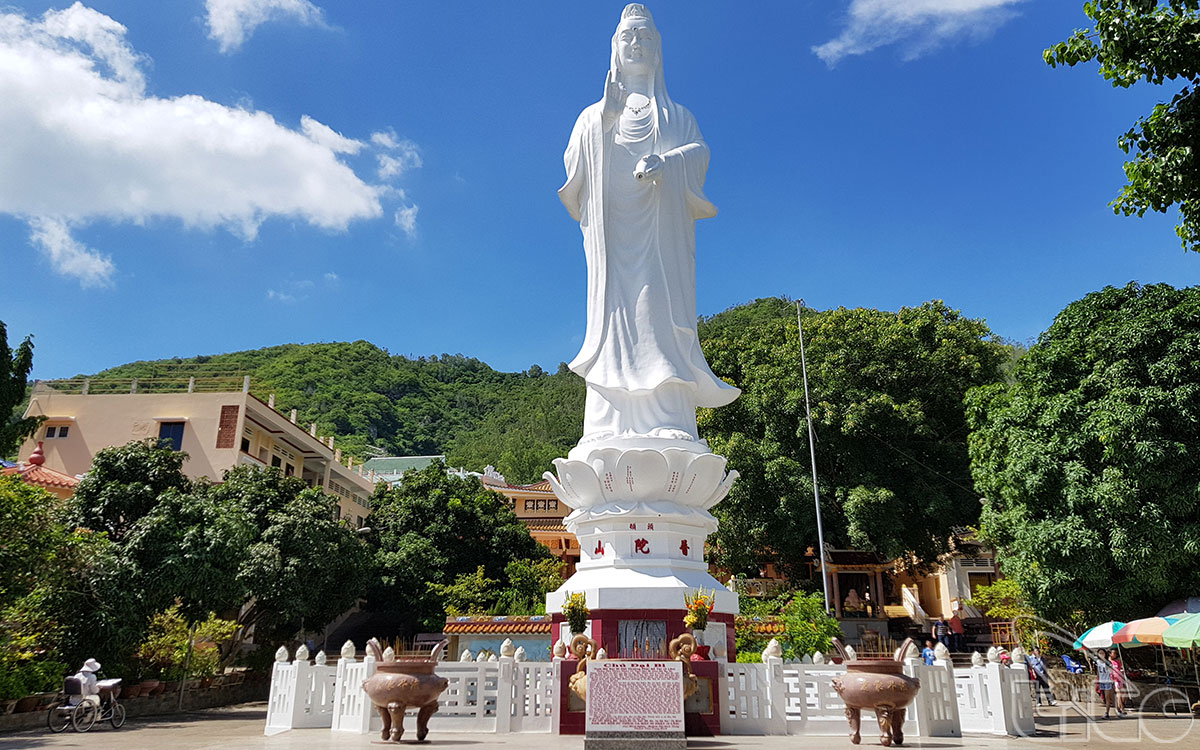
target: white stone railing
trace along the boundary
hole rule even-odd
[[[294,662],[287,663],[288,653],[282,646],[277,653],[273,669],[265,734],[269,736],[295,728],[313,728],[330,727],[334,713],[335,701],[335,685],[338,667],[327,666],[324,652],[319,652],[314,662],[309,663],[307,649],[301,645]]]
[[[765,664],[723,664],[727,682],[721,698],[721,733],[735,735],[790,735],[833,736],[848,733],[843,703],[830,683],[835,676],[845,673],[845,667],[825,664],[785,664],[777,658],[769,658]],[[1034,732],[1031,690],[1023,668],[1008,668],[995,664],[954,671],[947,665],[929,666],[913,659],[904,666],[905,673],[921,679],[921,688],[908,711],[907,719],[914,722],[914,734],[924,737],[960,737],[964,732],[1029,736]],[[864,712],[863,722],[869,721],[871,712]]]
[[[719,662],[718,674],[725,680],[717,689],[721,733],[732,735],[784,735],[839,736],[848,732],[843,704],[831,685],[833,678],[846,672],[844,667],[830,664],[786,663],[770,656],[765,664]],[[562,671],[556,663],[517,661],[513,656],[487,662],[439,662],[434,671],[450,682],[429,725],[433,731],[497,733],[554,731]],[[1012,668],[993,663],[954,671],[946,662],[930,667],[915,659],[905,664],[904,672],[921,680],[921,688],[908,712],[911,734],[923,737],[959,737],[966,732],[1030,737],[1034,730],[1031,687],[1023,664]],[[361,687],[377,666],[372,656],[355,662],[353,644],[347,644],[336,666],[326,666],[323,652],[311,664],[302,648],[290,664],[286,650],[281,649],[274,666],[265,732],[269,736],[294,728],[313,727],[364,734],[381,730],[381,718]]]

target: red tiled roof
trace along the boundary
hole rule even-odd
[[[72,489],[78,485],[79,480],[72,476],[61,473],[43,466],[27,465],[23,467],[13,467],[0,470],[0,474],[7,475],[17,475],[28,484],[45,488]]]
[[[544,480],[536,483],[525,485],[515,485],[499,481],[485,475],[481,478],[481,482],[487,487],[500,490],[507,489],[516,491],[533,492],[541,492],[553,494],[553,491],[548,480]]]
[[[463,634],[550,634],[552,629],[552,620],[550,614],[540,616],[520,616],[498,617],[481,616],[475,617],[447,617],[444,631],[446,635]]]
[[[529,518],[523,520],[531,531],[558,532],[566,533],[565,526],[560,519]]]

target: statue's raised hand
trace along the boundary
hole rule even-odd
[[[625,103],[628,93],[614,71],[610,70],[606,79],[604,100],[603,117],[606,124],[614,123],[625,107]]]

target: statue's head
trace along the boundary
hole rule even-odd
[[[659,65],[661,50],[660,39],[650,11],[640,3],[631,3],[625,7],[613,39],[613,60],[618,71],[634,74],[654,74]]]

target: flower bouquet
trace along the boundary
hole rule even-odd
[[[694,631],[705,629],[715,602],[715,589],[707,592],[702,588],[694,592],[689,591],[684,594],[686,613],[683,619],[684,625]]]
[[[563,606],[562,611],[568,623],[569,628],[572,633],[584,633],[590,613],[586,603],[586,594],[582,592],[568,594]]]

